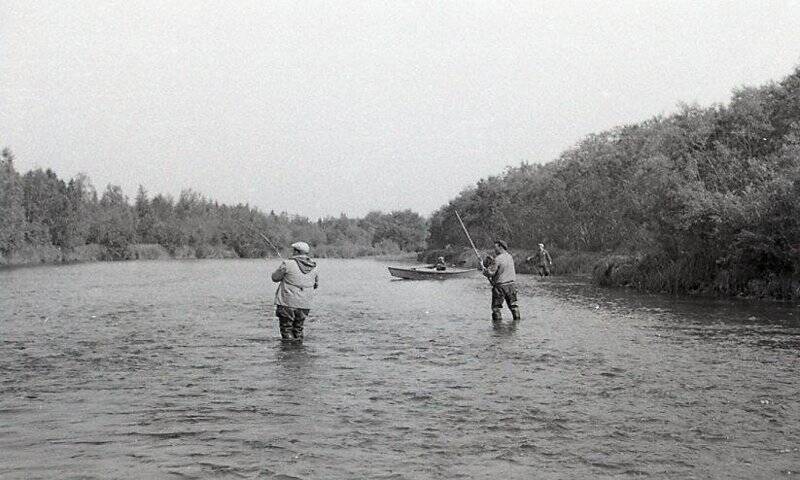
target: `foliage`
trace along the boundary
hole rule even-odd
[[[677,113],[591,135],[545,166],[524,164],[478,182],[432,215],[428,243],[435,248],[467,244],[452,211],[459,210],[479,246],[488,246],[495,237],[505,238],[514,249],[532,249],[540,242],[559,249],[635,256],[635,263],[626,262],[614,275],[616,281],[651,290],[696,291],[715,289],[723,293],[753,293],[753,283],[782,285],[779,296],[793,296],[800,277],[800,67],[780,82],[735,91],[729,104],[704,107],[683,104]]]
[[[141,244],[158,245],[171,254],[185,256],[189,250],[195,257],[220,256],[260,257],[275,255],[274,251],[259,237],[260,232],[285,253],[292,241],[303,240],[310,244],[317,255],[341,257],[397,253],[424,249],[428,223],[423,217],[409,210],[386,213],[370,212],[365,218],[329,217],[313,221],[305,217],[272,212],[265,214],[258,209],[242,204],[231,206],[220,204],[190,189],[182,190],[177,201],[168,195],[149,196],[145,188],[140,185],[132,205],[119,186],[109,185],[99,199],[87,176],[81,174],[65,182],[51,170],[32,170],[21,176],[15,171],[13,154],[6,148],[0,158],[0,253],[6,255],[33,247],[59,247],[69,252],[88,244],[101,245],[107,259],[158,258],[161,250],[151,247],[143,248]]]
[[[4,149],[0,155],[0,220],[0,254],[6,255],[12,251],[23,247],[25,243],[25,236],[27,229],[23,199],[24,191],[22,181],[13,164],[14,158],[10,150]]]

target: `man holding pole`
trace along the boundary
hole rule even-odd
[[[293,341],[302,342],[304,321],[309,312],[313,290],[318,289],[319,277],[315,261],[309,257],[310,246],[304,242],[292,243],[293,255],[289,260],[284,260],[276,271],[272,273],[271,278],[273,282],[279,283],[275,296],[276,314],[278,318],[281,337],[285,341]]]
[[[502,308],[504,300],[512,313],[512,317],[515,322],[521,319],[519,308],[517,304],[517,291],[515,283],[515,268],[513,258],[508,252],[508,247],[505,241],[499,240],[494,242],[495,259],[491,262],[484,262],[481,258],[469,233],[459,213],[455,211],[456,216],[473,250],[480,265],[480,269],[489,280],[492,285],[492,322],[498,322],[502,320]]]
[[[490,281],[492,285],[492,321],[497,322],[502,321],[502,309],[504,300],[512,314],[513,321],[519,321],[521,318],[519,308],[517,304],[517,290],[515,282],[515,268],[513,259],[508,250],[507,244],[502,240],[496,240],[494,244],[495,257],[494,262],[487,267],[483,269],[483,273]]]

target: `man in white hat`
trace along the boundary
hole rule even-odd
[[[310,246],[304,242],[297,242],[292,244],[293,254],[291,258],[283,261],[276,271],[271,274],[272,282],[279,282],[275,297],[276,312],[279,322],[280,333],[284,341],[297,341],[302,342],[304,321],[310,310],[313,291],[317,289],[319,280],[316,262],[309,257]]]
[[[548,251],[544,249],[544,244],[540,243],[538,245],[539,250],[532,256],[526,258],[526,262],[533,262],[540,276],[550,276],[550,269],[552,265],[552,259]]]

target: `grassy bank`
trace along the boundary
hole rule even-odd
[[[130,244],[121,253],[98,244],[88,244],[69,249],[61,249],[52,245],[35,247],[25,247],[6,255],[0,254],[0,268],[102,261],[152,260],[191,259],[260,258],[258,257],[242,257],[232,249],[218,245],[182,246],[170,251],[158,244]],[[323,246],[312,252],[312,256],[319,258],[362,258],[367,257],[385,261],[412,261],[418,257],[416,252],[401,252],[389,253],[377,248],[339,248]]]
[[[30,246],[13,251],[6,255],[0,255],[0,267],[12,267],[51,264],[103,261],[182,259],[220,258],[239,258],[233,250],[217,246],[203,245],[195,247],[180,247],[170,252],[162,246],[157,244],[130,244],[121,253],[98,244],[87,244],[68,249],[59,248],[51,245],[34,247]]]
[[[788,300],[800,300],[800,275],[796,272],[775,273],[765,276],[755,276],[748,270],[738,264],[726,265],[709,264],[706,258],[686,257],[675,260],[664,256],[648,255],[612,255],[603,258],[594,266],[592,274],[593,282],[601,286],[620,287],[628,287],[643,291],[676,294],[734,296]]]
[[[773,275],[763,278],[754,278],[746,271],[733,267],[716,269],[711,281],[706,281],[707,275],[692,276],[691,272],[703,271],[697,259],[687,258],[675,261],[666,258],[644,255],[611,255],[600,253],[560,250],[549,250],[553,259],[552,275],[580,274],[591,275],[592,282],[599,286],[632,288],[646,292],[698,295],[733,296],[790,300],[800,299],[800,276],[795,274]],[[438,257],[443,256],[448,263],[464,267],[477,268],[478,262],[473,250],[466,248],[428,250],[417,255],[417,261],[424,263],[435,263]],[[516,271],[525,274],[537,273],[534,265],[525,262],[525,258],[534,254],[532,250],[512,250]],[[488,255],[488,251],[483,249],[481,256]]]

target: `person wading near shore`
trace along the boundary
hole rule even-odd
[[[310,310],[313,293],[318,287],[319,277],[316,262],[309,257],[310,246],[304,242],[297,242],[291,245],[293,249],[293,256],[285,261],[272,273],[271,278],[273,282],[279,282],[275,295],[276,315],[278,319],[280,332],[282,340],[302,342],[304,322]]]
[[[521,318],[519,308],[517,304],[517,290],[515,282],[516,278],[514,262],[512,257],[508,250],[507,243],[501,240],[497,240],[494,244],[495,257],[493,263],[484,266],[483,274],[490,280],[492,287],[492,321],[497,322],[502,321],[502,309],[504,300],[510,310],[514,321],[519,321]]]
[[[550,276],[550,268],[552,265],[552,259],[548,251],[544,249],[544,244],[540,243],[538,245],[539,250],[532,256],[526,258],[526,262],[534,263],[540,276]]]

